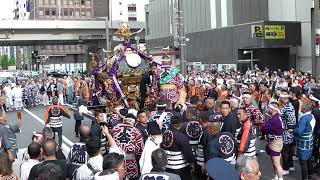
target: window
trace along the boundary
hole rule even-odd
[[[50,11],[48,10],[46,10],[45,13],[46,16],[49,16],[50,15]]]
[[[91,11],[89,9],[87,12],[87,17],[91,17]]]
[[[70,16],[74,16],[74,10],[70,9],[69,17]]]
[[[68,10],[66,9],[62,12],[64,13],[63,16],[69,16]]]
[[[80,16],[80,11],[78,10],[75,11],[75,16]]]
[[[67,0],[63,0],[63,4],[66,5],[68,4],[68,1]]]
[[[81,11],[81,15],[84,16],[86,16],[86,12],[85,11]]]
[[[136,12],[136,4],[128,4],[128,11],[130,11],[133,12],[131,11]]]
[[[73,5],[73,0],[69,0],[69,5]]]
[[[137,21],[137,18],[135,17],[128,17],[128,21]]]
[[[41,5],[43,5],[43,0],[38,0],[38,4]]]
[[[81,0],[80,4],[81,2],[81,5],[85,5],[85,0]]]
[[[74,3],[76,5],[80,5],[80,4],[79,0],[75,0]]]
[[[44,0],[44,4],[47,5],[49,4],[49,0]]]
[[[52,10],[52,16],[56,16],[56,10]]]
[[[51,4],[54,5],[56,4],[56,0],[51,0]]]
[[[44,11],[43,10],[39,10],[39,16],[43,16],[44,15]]]
[[[89,6],[91,5],[91,0],[86,0],[86,5]]]

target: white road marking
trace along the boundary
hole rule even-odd
[[[63,135],[62,134],[62,138],[64,143],[62,145],[63,152],[64,151],[67,153],[69,153],[70,149],[69,147],[72,147],[74,143],[67,138]],[[30,111],[25,108],[24,107],[24,111],[33,117],[39,122],[43,125],[45,124],[43,120],[39,117]],[[67,144],[64,144],[65,143]]]

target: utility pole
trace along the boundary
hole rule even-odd
[[[110,43],[109,34],[109,17],[107,16],[105,20],[106,35],[106,48],[109,53],[110,50],[110,46],[109,41]]]
[[[318,70],[319,63],[318,63],[320,59],[319,56],[320,55],[316,53],[317,41],[316,43],[317,34],[316,30],[319,26],[319,24],[318,20],[320,17],[320,15],[319,8],[318,8],[320,4],[319,0],[315,0],[314,3],[314,8],[315,6],[313,13],[312,11],[311,20],[311,33],[312,41],[311,39],[312,46],[311,44],[312,50],[312,74],[314,78],[319,78],[319,73],[317,72]]]
[[[177,11],[178,17],[178,23],[179,21],[178,30],[179,43],[180,51],[180,69],[181,73],[185,79],[187,73],[186,66],[186,40],[185,33],[184,20],[183,4],[183,0],[178,0],[178,13]]]

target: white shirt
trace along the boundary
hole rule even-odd
[[[38,164],[39,162],[38,160],[30,159],[27,161],[22,163],[20,167],[20,179],[23,180],[27,180],[29,176],[31,169],[34,165]]]
[[[22,95],[23,97],[22,88],[20,87],[14,87],[13,90],[15,101],[22,101]]]
[[[90,180],[92,179],[94,175],[92,171],[87,167],[87,164],[83,164],[85,165],[80,166],[78,170],[77,171],[76,180]],[[102,172],[103,168],[102,169],[103,162],[103,158],[101,154],[98,154],[100,155],[90,158],[88,162],[93,168],[94,169],[99,172]]]
[[[120,180],[119,176],[117,172],[115,172],[112,174],[101,176],[98,175],[101,173],[97,173],[94,177],[95,180]]]
[[[160,147],[160,143],[156,143],[150,139],[150,137],[146,140],[145,144],[141,157],[139,161],[140,166],[141,174],[150,173],[153,167],[152,164],[151,156],[152,152]]]
[[[6,86],[3,88],[3,89],[7,98],[11,98],[12,96],[12,91],[10,87]]]

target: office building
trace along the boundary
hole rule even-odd
[[[198,1],[190,0],[184,0],[183,8],[184,26],[185,24],[187,43],[187,51],[186,56],[187,62],[201,62],[204,64],[214,64],[237,65],[239,70],[245,70],[251,67],[251,62],[261,68],[268,67],[272,69],[287,69],[291,67],[305,71],[310,71],[312,66],[312,43],[311,32],[312,26],[311,19],[311,15],[313,11],[313,0],[240,0],[202,0]],[[164,0],[162,1],[150,0],[148,5],[146,5],[146,44],[151,52],[160,52],[162,47],[170,46],[174,54],[179,41],[177,24],[178,21],[177,16],[178,12],[177,7],[178,0]]]

